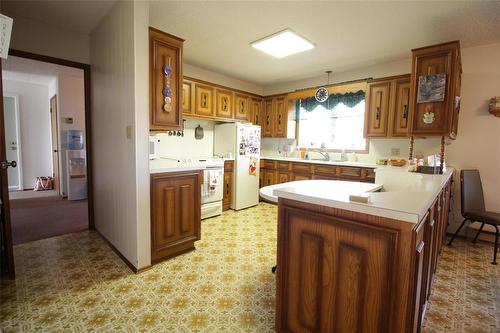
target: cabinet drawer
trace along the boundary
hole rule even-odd
[[[304,163],[297,163],[293,162],[295,163],[291,163],[291,170],[295,173],[301,173],[310,174],[312,169],[312,164]]]
[[[293,173],[292,178],[293,181],[306,180],[310,180],[311,178],[311,174],[298,173]]]
[[[337,170],[337,175],[342,178],[356,179],[360,179],[361,177],[361,170],[363,169],[356,167],[338,167]]]
[[[285,171],[289,171],[289,169],[290,163],[286,161],[278,161],[276,162],[277,168],[278,170]]]
[[[314,174],[318,174],[330,176],[334,177],[336,174],[336,167],[332,165],[314,165]]]
[[[224,164],[224,171],[225,173],[232,172],[233,172],[234,165],[234,161],[225,161]]]
[[[266,169],[270,169],[272,170],[276,169],[276,161],[272,160],[263,160],[263,164],[262,167]]]

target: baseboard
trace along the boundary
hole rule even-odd
[[[103,235],[96,229],[93,230],[110,246],[110,247],[119,257],[130,269],[133,273],[138,274],[148,270],[152,267],[152,265],[148,265],[141,268],[136,268],[128,259],[124,257],[118,249]]]

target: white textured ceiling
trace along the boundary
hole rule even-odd
[[[37,84],[48,85],[60,75],[73,76],[79,77],[83,79],[83,70],[75,68],[48,63],[14,56],[9,56],[8,58],[2,61],[2,75],[3,79],[17,81],[34,83]]]
[[[152,26],[185,39],[184,58],[188,63],[259,84],[271,84],[321,75],[327,70],[338,72],[382,62],[410,57],[410,50],[414,48],[459,39],[463,47],[500,42],[500,1],[476,1],[460,2],[454,1],[344,2],[318,2],[308,1],[294,2],[272,1],[226,2],[152,1],[150,7],[150,22]],[[276,59],[250,47],[250,42],[284,29],[291,28],[314,43],[316,49],[281,59]]]
[[[114,0],[85,0],[81,1],[75,0],[58,0],[54,1],[40,0],[2,0],[2,12],[9,14],[15,14],[22,17],[43,22],[78,32],[89,34],[92,30],[109,11],[116,1]]]

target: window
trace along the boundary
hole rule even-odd
[[[366,151],[367,147],[366,139],[363,137],[364,125],[365,101],[363,100],[353,107],[349,107],[342,103],[337,104],[333,109],[328,110],[321,105],[316,106],[312,111],[308,112],[301,106],[299,114],[299,135],[298,144],[300,148],[321,148],[323,146],[330,150]]]

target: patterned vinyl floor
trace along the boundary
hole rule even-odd
[[[275,284],[270,268],[275,264],[276,246],[276,206],[261,204],[256,207],[239,212],[227,211],[222,216],[202,221],[202,240],[196,243],[197,250],[157,265],[142,274],[134,275],[95,232],[82,232],[24,244],[15,247],[17,278],[15,282],[1,281],[0,329],[4,332],[114,332],[273,332]],[[492,246],[481,244],[473,246],[458,239],[452,248],[445,247],[439,267],[431,303],[424,332],[500,332],[500,269],[489,264]]]

